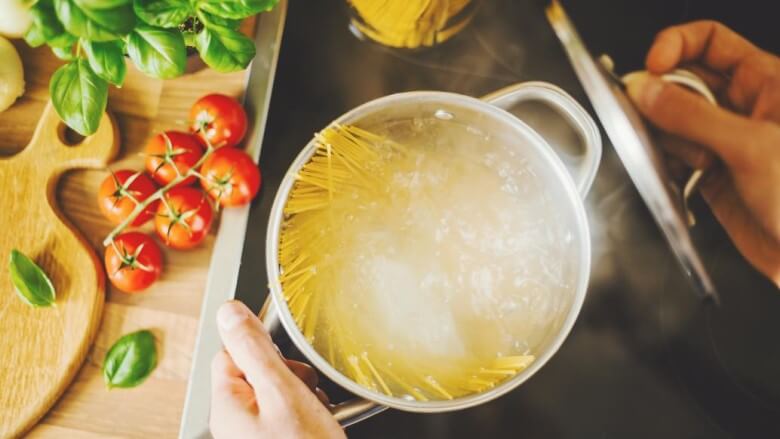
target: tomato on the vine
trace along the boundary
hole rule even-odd
[[[162,251],[150,236],[139,232],[127,232],[119,235],[114,239],[113,243],[106,248],[104,260],[106,270],[111,283],[120,290],[129,293],[137,292],[147,288],[158,279],[162,270]]]
[[[220,148],[212,153],[205,161],[202,166],[200,183],[213,199],[217,200],[221,205],[226,207],[242,205],[251,201],[258,192],[261,182],[261,175],[257,166],[246,152],[232,148]]]
[[[189,187],[178,187],[172,189],[165,194],[159,206],[155,222],[155,227],[158,234],[169,247],[179,249],[188,249],[196,246],[202,242],[207,235],[212,223],[213,217],[212,207],[206,195],[200,190]]]
[[[159,185],[166,185],[179,176],[184,174],[192,168],[204,154],[204,149],[199,139],[191,134],[177,131],[166,131],[151,138],[145,147],[146,161],[146,169]],[[191,185],[195,180],[195,176],[188,176],[179,186]]]
[[[235,146],[239,144],[247,132],[247,115],[240,103],[234,98],[220,94],[209,94],[199,99],[190,110],[190,126],[193,131],[212,146],[216,148],[227,146]]]
[[[157,187],[150,177],[143,173],[130,170],[118,170],[104,179],[100,186],[97,199],[99,208],[106,218],[115,224],[119,224],[130,215],[138,204],[146,200],[156,191]],[[157,208],[155,200],[132,221],[132,226],[140,226],[152,218]]]

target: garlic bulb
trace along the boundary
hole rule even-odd
[[[11,38],[21,38],[31,25],[32,19],[29,10],[29,6],[25,4],[22,0],[0,0],[0,36],[5,36]]]
[[[12,105],[18,97],[24,93],[24,75],[22,62],[14,46],[5,38],[0,36],[0,68],[0,112],[4,111]]]

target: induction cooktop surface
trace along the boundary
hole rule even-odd
[[[575,327],[561,349],[541,371],[510,394],[482,406],[458,412],[432,415],[387,411],[347,429],[352,438],[436,437],[447,438],[496,437],[610,438],[629,437],[779,437],[780,431],[780,344],[780,292],[745,263],[701,200],[693,200],[699,223],[691,234],[720,294],[720,306],[697,298],[605,136],[605,149],[601,167],[586,202],[593,241],[593,267],[587,299]],[[337,0],[312,2],[291,2],[260,163],[265,181],[260,198],[252,207],[236,296],[258,311],[266,297],[265,234],[273,196],[288,166],[313,134],[339,115],[364,102],[394,92],[425,89],[452,91],[477,96],[520,81],[544,80],[561,86],[594,113],[543,13],[543,1],[486,0],[471,26],[443,46],[419,52],[400,52],[359,40],[348,31],[346,8]],[[570,2],[569,12],[593,53],[610,52],[619,65],[638,69],[653,34],[667,23],[693,18],[690,9],[698,2],[593,2]],[[536,106],[518,107],[515,113],[553,142],[572,142],[573,138],[554,114]],[[277,332],[276,340],[289,356],[297,355],[289,340]],[[335,401],[350,396],[332,384],[322,383]]]

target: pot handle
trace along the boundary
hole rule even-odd
[[[330,412],[339,423],[344,428],[369,418],[387,409],[387,407],[366,399],[359,397],[355,397],[346,401],[329,407]],[[276,305],[269,293],[259,314],[262,323],[270,335],[276,329],[280,327],[281,323]]]
[[[500,89],[485,96],[481,99],[493,105],[508,111],[518,103],[526,101],[540,101],[549,105],[568,121],[577,132],[582,140],[584,149],[578,161],[576,169],[570,172],[573,179],[582,198],[586,196],[594,180],[602,156],[602,144],[599,129],[593,120],[577,101],[559,87],[546,82],[532,81],[517,84]],[[563,151],[556,151],[560,156]],[[551,145],[556,150],[556,145]]]

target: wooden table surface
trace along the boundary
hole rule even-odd
[[[212,233],[201,247],[187,252],[166,250],[164,271],[161,279],[148,290],[139,294],[125,294],[109,286],[100,329],[87,359],[72,384],[52,409],[30,433],[32,438],[51,437],[120,437],[161,438],[176,437],[182,412],[204,288],[214,237]],[[118,124],[121,136],[121,150],[111,169],[143,169],[143,158],[140,154],[148,137],[160,131],[170,129],[187,130],[186,119],[190,107],[197,98],[209,92],[218,92],[238,97],[243,93],[247,73],[220,74],[206,69],[172,80],[162,81],[146,77],[129,65],[128,75],[123,89],[111,88],[108,105]],[[0,114],[0,155],[11,155],[27,145],[48,97],[48,83],[51,75],[61,63],[47,48],[30,49],[22,40],[13,40],[24,64],[26,92],[11,108]],[[160,343],[159,365],[148,380],[137,388],[107,390],[103,382],[101,367],[106,351],[123,334],[143,328],[152,330]],[[97,186],[108,174],[107,170],[94,171],[76,171],[63,176],[59,183],[58,200],[66,215],[84,235],[102,260],[103,250],[101,242],[113,227],[100,213],[96,203]],[[253,28],[254,20],[244,24],[245,30]],[[152,232],[148,223],[144,230]]]

